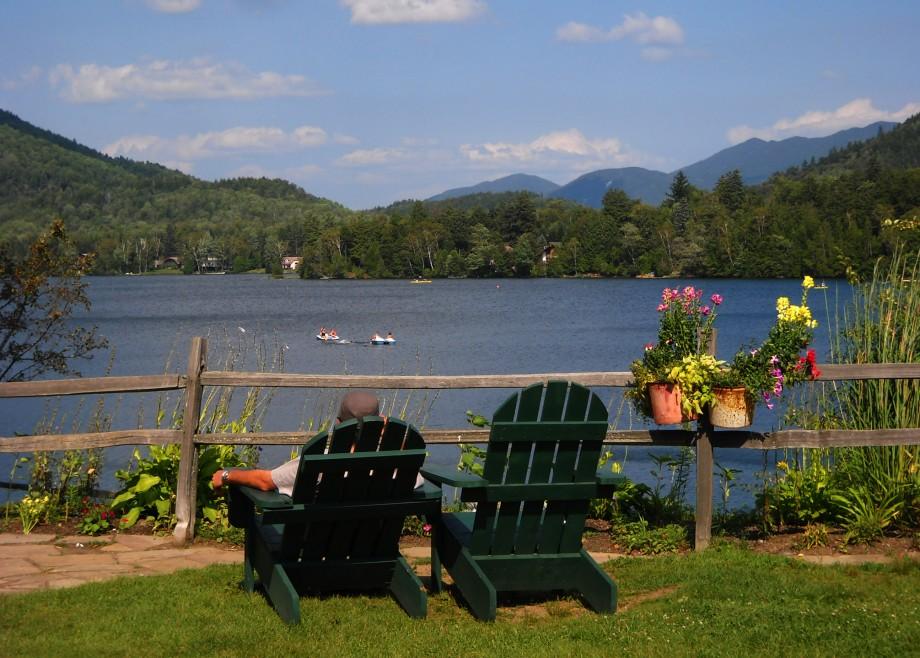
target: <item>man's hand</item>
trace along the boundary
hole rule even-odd
[[[232,474],[233,484],[239,486],[246,486],[265,491],[275,490],[276,488],[271,476],[271,471],[263,469],[246,469],[237,468],[233,469],[220,469],[214,472],[211,479],[212,486],[216,490],[220,490],[223,486],[222,474],[225,470],[229,470]]]

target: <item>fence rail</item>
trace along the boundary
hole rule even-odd
[[[563,379],[594,387],[624,387],[633,383],[630,372],[593,372],[481,375],[406,376],[326,375],[212,371],[206,370],[206,340],[197,336],[192,341],[186,374],[68,379],[33,382],[0,383],[0,398],[162,391],[185,389],[184,418],[199,419],[204,386],[326,388],[429,389],[522,388],[531,384]],[[766,433],[748,431],[714,430],[704,416],[696,431],[678,429],[660,430],[609,430],[604,443],[620,445],[694,446],[697,454],[696,527],[696,549],[701,550],[709,544],[712,520],[713,448],[756,449],[920,445],[920,429],[838,430],[788,430]],[[184,424],[182,430],[156,429],[133,429],[85,433],[0,437],[0,453],[98,448],[126,445],[155,445],[180,442],[181,452],[177,491],[175,541],[182,544],[194,537],[197,446],[209,444],[264,445],[295,445],[304,443],[313,432],[200,433],[196,422]],[[839,365],[821,364],[819,381],[891,379],[920,379],[920,364],[887,364]],[[485,429],[427,429],[423,433],[428,444],[485,443],[490,433]]]

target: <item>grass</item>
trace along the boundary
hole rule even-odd
[[[441,656],[674,655],[867,655],[910,655],[920,644],[920,563],[906,561],[883,566],[821,567],[721,544],[703,553],[647,559],[619,559],[605,565],[620,586],[620,611],[608,617],[587,612],[579,602],[563,598],[526,604],[505,601],[495,623],[477,623],[450,593],[429,597],[429,614],[426,620],[410,620],[387,595],[302,598],[302,625],[286,627],[259,594],[249,595],[238,589],[241,567],[217,566],[165,576],[118,579],[74,588],[0,597],[0,633],[4,638],[0,655],[135,656],[186,655],[204,656],[383,655]]]

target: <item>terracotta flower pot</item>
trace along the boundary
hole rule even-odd
[[[685,416],[681,409],[681,394],[678,385],[667,383],[652,383],[647,385],[647,391],[652,411],[653,420],[658,424],[664,425],[685,422],[695,419],[695,414],[692,418]]]
[[[752,424],[755,406],[754,401],[747,393],[745,387],[735,387],[733,388],[713,388],[713,394],[715,399],[711,406],[710,419],[714,426],[726,428],[736,428],[745,427]]]

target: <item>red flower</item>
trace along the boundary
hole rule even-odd
[[[808,365],[811,378],[815,379],[821,376],[821,372],[817,365],[816,360],[816,355],[814,349],[808,349],[807,352],[806,358]]]

